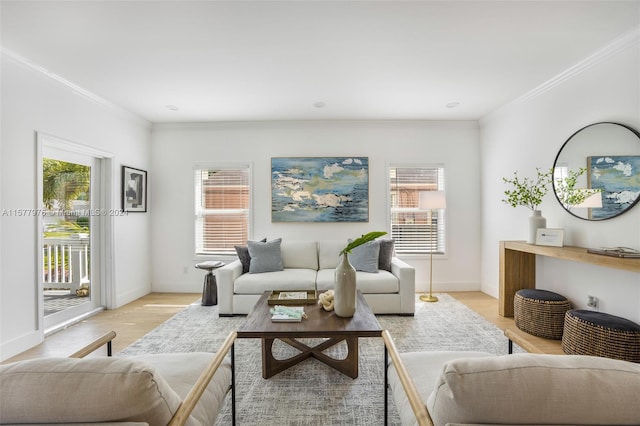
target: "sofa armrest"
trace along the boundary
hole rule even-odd
[[[242,275],[242,265],[240,260],[236,260],[216,270],[216,279],[218,287],[218,293],[219,315],[233,315],[233,304],[234,284],[236,279]]]
[[[116,336],[115,331],[110,331],[95,340],[77,351],[69,356],[69,358],[83,358],[101,347],[106,344],[107,346],[107,355],[110,356],[112,355],[112,341]]]
[[[414,383],[410,377],[401,359],[394,342],[388,330],[384,330],[382,334],[386,349],[391,359],[393,365],[399,378],[403,388],[417,421],[418,426],[433,426],[433,422],[419,393]],[[389,365],[384,367],[388,369]]]
[[[413,314],[415,311],[415,268],[396,257],[393,257],[391,263],[391,273],[398,278],[400,287],[399,290],[400,296],[401,312],[404,314]]]
[[[218,368],[222,363],[234,344],[237,334],[235,331],[231,331],[205,370],[201,374],[175,413],[168,426],[182,426],[186,423],[209,383],[212,379]]]

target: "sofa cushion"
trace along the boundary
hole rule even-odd
[[[454,359],[463,358],[495,356],[494,354],[483,352],[445,351],[425,351],[423,352],[408,352],[399,354],[402,362],[415,385],[423,401],[426,401],[431,392],[433,391],[436,380],[441,373],[442,367],[445,363]],[[393,364],[389,360],[388,371],[388,376],[393,398],[399,412],[403,425],[415,424],[416,420],[405,392],[403,388],[398,375]]]
[[[250,268],[251,255],[249,255],[248,246],[234,246],[238,257],[242,265],[242,273],[248,273]],[[268,239],[264,238],[259,242],[266,242]]]
[[[183,401],[203,371],[204,371],[215,355],[214,353],[194,352],[190,353],[174,353],[141,355],[133,358],[152,366],[156,371],[180,397]],[[225,359],[217,370],[191,414],[191,418],[199,425],[213,425],[219,412],[222,408],[227,393],[230,389],[231,383],[231,364],[229,359]]]
[[[319,269],[335,269],[340,261],[340,252],[347,246],[348,242],[345,238],[345,240],[321,240],[317,242],[318,246],[318,255]]]
[[[376,240],[377,241],[370,241],[354,248],[349,256],[349,260],[352,266],[358,271],[373,273],[378,273],[380,242]]]
[[[129,358],[114,358],[100,357],[83,359],[67,358],[46,358],[23,361],[0,366],[0,423],[80,423],[126,421],[143,421],[153,425],[166,425],[181,403],[181,398],[153,368],[144,362]]]
[[[238,277],[234,283],[234,294],[261,294],[265,291],[278,290],[314,290],[317,271],[309,269],[301,269],[287,268],[282,271],[262,273],[260,274],[244,274]]]
[[[391,265],[394,254],[395,243],[393,239],[381,239],[377,241],[381,242],[380,243],[379,258],[379,262],[378,269],[387,271],[391,273]]]
[[[427,407],[436,425],[443,425],[447,423],[530,424],[613,424],[622,425],[637,424],[640,417],[640,405],[637,400],[640,389],[640,365],[629,362],[598,357],[570,355],[517,354],[504,356],[475,359],[460,359],[446,363],[427,401]]]
[[[399,282],[398,278],[389,272],[385,271],[381,271],[375,274],[357,271],[356,274],[356,288],[365,294],[373,294],[377,293],[384,294],[395,293],[399,292]],[[317,272],[317,281],[318,291],[322,290],[333,289],[335,284],[335,269],[322,269]]]
[[[281,253],[281,245],[282,239],[278,238],[270,241],[264,242],[248,241],[248,249],[251,259],[249,273],[259,273],[279,271],[284,270]]]
[[[286,240],[286,239],[282,241],[281,250],[282,259],[284,268],[297,268],[318,270],[318,256],[317,241],[304,241]]]

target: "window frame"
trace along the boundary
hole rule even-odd
[[[201,180],[199,183],[196,173],[205,170],[246,170],[247,193],[246,220],[246,231],[247,239],[251,238],[253,227],[253,164],[250,162],[213,162],[209,163],[194,163],[192,168],[191,175],[193,185],[192,192],[194,197],[193,204],[193,212],[194,216],[193,229],[193,248],[195,258],[235,256],[236,252],[232,246],[225,249],[220,247],[210,251],[201,248],[205,246],[202,240],[202,226],[198,221],[202,221],[207,214],[202,212],[206,210],[199,205],[203,195],[201,187]],[[231,245],[245,245],[247,240],[239,240]],[[238,209],[227,209],[229,210],[238,211]]]
[[[411,245],[410,241],[404,244],[395,231],[393,226],[400,226],[394,219],[394,213],[405,213],[412,214],[417,218],[423,221],[428,228],[428,218],[429,212],[418,209],[419,196],[420,188],[416,188],[414,197],[415,207],[395,207],[394,192],[392,178],[392,171],[400,169],[436,169],[436,190],[445,191],[446,185],[446,165],[442,163],[387,163],[386,174],[387,200],[387,220],[389,236],[395,240],[396,254],[401,257],[423,257],[431,254],[443,257],[447,255],[447,218],[446,209],[439,209],[433,212],[433,220],[436,224],[436,239],[435,250],[430,250],[430,238],[429,229],[423,232],[417,231],[417,235],[425,235],[417,238],[419,242],[422,237],[426,243],[418,242],[416,248],[404,250],[402,245]],[[434,184],[426,181],[416,183],[417,186]]]

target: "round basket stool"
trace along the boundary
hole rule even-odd
[[[514,315],[515,325],[520,329],[530,334],[541,337],[558,340],[562,339],[565,317],[565,313],[571,309],[571,303],[563,296],[553,292],[545,290],[533,289],[523,289],[516,292],[514,299]]]
[[[604,313],[585,310],[570,310],[565,314],[564,334],[562,340],[562,349],[567,354],[574,354],[598,356],[623,360],[640,363],[640,325],[627,319]]]

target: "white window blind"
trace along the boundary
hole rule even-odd
[[[424,191],[444,191],[444,167],[440,165],[416,166],[407,166],[395,165],[389,167],[390,197],[391,237],[395,240],[395,249],[398,254],[427,254],[431,252],[439,254],[445,254],[445,209],[434,210],[429,224],[429,211],[419,211],[419,192]]]
[[[248,165],[226,166],[195,169],[195,250],[197,255],[217,255],[235,254],[234,245],[245,245],[249,234],[250,169]]]

